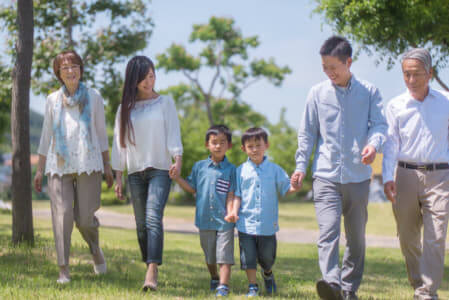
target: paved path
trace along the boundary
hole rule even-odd
[[[117,228],[135,229],[135,223],[133,215],[118,213],[110,211],[101,208],[96,214],[100,221],[101,226]],[[282,228],[277,234],[278,241],[290,243],[315,244],[318,238],[318,231],[302,229]],[[182,219],[164,217],[164,231],[177,233],[192,234],[196,234],[199,232],[192,222],[187,222]],[[399,248],[399,243],[397,237],[367,235],[367,246],[370,247],[393,248]],[[51,214],[49,209],[33,209],[33,216],[37,218],[41,218],[50,219]],[[343,235],[340,244],[346,243]]]

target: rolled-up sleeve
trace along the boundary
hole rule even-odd
[[[177,156],[181,156],[183,153],[183,148],[181,139],[180,126],[175,104],[171,97],[167,97],[165,106],[164,107],[164,119],[166,132],[166,136],[167,148],[170,154],[173,158]]]
[[[112,169],[118,171],[122,171],[125,169],[126,165],[126,152],[125,154],[126,149],[120,146],[120,120],[121,106],[119,106],[116,115],[114,125],[114,133],[112,145],[111,161],[111,165]]]
[[[384,116],[382,112],[382,99],[379,90],[376,88],[374,88],[370,100],[369,122],[368,139],[368,144],[374,146],[377,152],[382,152],[383,147],[386,140],[387,124]]]
[[[317,140],[318,136],[319,128],[318,113],[316,105],[314,93],[314,89],[311,89],[308,95],[305,109],[302,120],[301,120],[298,131],[298,146],[295,157],[296,161],[296,171],[305,173],[307,169],[308,163],[314,146]]]
[[[385,111],[386,118],[388,126],[386,141],[384,145],[383,156],[382,168],[383,182],[393,181],[395,168],[397,163],[397,158],[399,151],[399,135],[398,126],[394,114],[392,105],[387,105]]]
[[[94,110],[95,128],[101,152],[104,152],[109,150],[107,133],[106,128],[105,116],[104,105],[104,100],[98,92],[94,91],[92,94],[94,95]]]
[[[45,106],[45,112],[43,125],[41,134],[40,143],[38,148],[37,153],[44,156],[47,156],[51,141],[51,138],[53,134],[53,114],[52,103],[49,96],[47,98]]]

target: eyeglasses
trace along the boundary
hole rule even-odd
[[[418,78],[428,75],[428,73],[424,72],[409,72],[405,71],[407,72],[403,72],[404,77],[408,79],[412,78],[410,77]]]
[[[75,70],[73,71],[79,70],[80,66],[78,65],[72,65],[70,66],[64,66],[60,67],[60,70],[66,72],[70,70]]]

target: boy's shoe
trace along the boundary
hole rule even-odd
[[[210,291],[215,291],[219,285],[219,280],[217,279],[211,279],[210,282]]]
[[[229,287],[227,285],[221,284],[216,288],[216,292],[215,296],[218,297],[224,297],[228,296],[229,292]]]
[[[261,272],[261,273],[264,280],[266,291],[268,294],[272,294],[277,292],[277,287],[275,281],[273,271],[268,277],[262,269]]]
[[[248,289],[247,297],[257,297],[259,293],[259,289],[257,284],[249,284]]]

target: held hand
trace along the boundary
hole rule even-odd
[[[368,145],[364,147],[361,153],[362,159],[363,160],[361,160],[363,164],[367,165],[371,164],[374,160],[376,155],[376,151],[375,147],[371,145]]]
[[[396,200],[396,186],[394,182],[393,181],[389,181],[384,184],[384,192],[388,200],[395,204]]]
[[[290,182],[291,184],[291,185],[296,191],[301,189],[302,187],[303,181],[305,177],[305,173],[303,172],[296,171],[292,174]]]
[[[106,179],[107,187],[110,188],[112,187],[114,180],[114,178],[112,170],[110,165],[108,163],[106,166],[105,164],[104,171],[105,177]]]
[[[34,187],[35,191],[40,193],[42,190],[42,184],[43,176],[42,171],[37,171],[34,178],[33,183],[34,183]]]
[[[119,179],[117,176],[116,180],[116,184],[114,190],[117,197],[121,200],[125,199],[124,198],[122,192],[122,183],[121,176]]]
[[[171,165],[169,170],[169,174],[170,178],[175,179],[179,177],[180,175],[182,165],[182,161],[180,157],[181,156],[178,156],[174,164]]]
[[[231,214],[227,214],[224,219],[226,219],[224,220],[230,223],[236,223],[238,221],[239,217],[234,213],[229,213]]]

